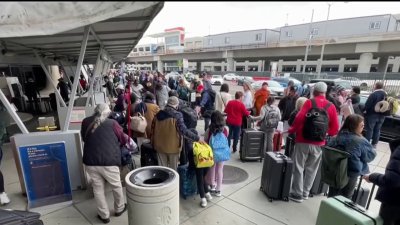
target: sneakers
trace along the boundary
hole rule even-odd
[[[218,190],[214,192],[214,195],[217,197],[221,197],[222,195],[221,196],[221,192],[222,191]]]
[[[209,192],[205,194],[205,196],[207,200],[208,201],[212,200],[212,196],[211,196],[210,192]]]
[[[303,200],[308,200],[309,198],[309,196],[307,195],[303,195]]]
[[[4,192],[0,194],[0,201],[1,205],[5,205],[9,203],[10,203],[10,199],[9,198],[5,192]]]
[[[294,194],[290,193],[289,198],[291,200],[296,202],[301,203],[303,202],[303,198]]]
[[[211,185],[210,187],[209,185],[210,192],[213,193],[216,191],[216,185]]]
[[[109,223],[110,222],[110,218],[104,219],[100,217],[102,216],[98,215],[97,214],[97,218],[103,222],[105,224]]]
[[[118,217],[122,215],[127,209],[127,204],[125,204],[124,209],[120,212],[116,213],[118,212],[115,212],[115,216]]]
[[[205,208],[207,206],[207,202],[206,198],[201,198],[201,205],[200,203],[201,207]]]
[[[377,144],[373,144],[372,146],[376,151],[377,147]]]

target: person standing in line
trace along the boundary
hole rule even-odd
[[[253,92],[251,87],[249,83],[248,82],[244,82],[243,87],[244,93],[243,102],[245,106],[246,109],[251,110],[253,106]]]
[[[366,181],[378,185],[379,188],[376,194],[376,199],[381,202],[379,214],[382,218],[384,222],[384,225],[399,225],[400,223],[400,162],[400,139],[396,139],[388,144],[390,145],[391,155],[384,174],[378,173],[374,173],[367,175],[363,177]]]
[[[126,211],[127,207],[125,203],[121,180],[120,178],[121,154],[120,146],[125,145],[128,140],[128,136],[124,134],[122,127],[114,120],[108,118],[111,112],[109,107],[105,102],[97,105],[92,116],[86,118],[82,121],[81,136],[84,143],[83,162],[86,166],[87,172],[90,178],[97,207],[98,219],[105,223],[110,223],[110,214],[105,195],[105,184],[107,183],[111,185],[114,198],[114,204],[115,216],[117,217],[121,215]]]
[[[325,145],[326,132],[330,137],[338,134],[339,126],[337,114],[335,106],[328,101],[325,97],[327,86],[324,82],[319,82],[314,85],[313,98],[306,101],[300,111],[297,115],[293,124],[288,130],[289,134],[296,133],[295,148],[293,155],[294,166],[292,188],[289,198],[294,201],[300,203],[308,199],[309,193],[318,170],[321,159],[321,146]],[[327,119],[327,124],[321,124],[313,117],[307,116],[312,113],[314,116],[316,114],[323,119]],[[322,113],[314,113],[312,112],[317,110]],[[322,112],[325,112],[325,117],[321,117],[323,116]]]
[[[224,162],[215,162],[213,166],[209,169],[207,174],[206,177],[207,182],[211,187],[210,192],[217,197],[221,197],[221,191],[223,176],[223,172]],[[228,131],[225,127],[225,120],[223,114],[219,111],[215,110],[211,116],[211,123],[209,128],[206,132],[204,139],[212,148],[210,141],[212,137],[217,135],[219,133],[223,133],[227,139],[228,135]]]
[[[250,113],[246,108],[242,101],[243,99],[243,93],[239,91],[235,93],[235,100],[233,100],[229,101],[226,107],[224,112],[228,115],[227,116],[226,122],[229,128],[229,135],[228,137],[229,147],[231,147],[231,141],[233,138],[233,145],[232,149],[234,154],[237,150],[237,146],[239,141],[241,130],[242,123],[242,119],[245,115],[246,117],[250,115]]]
[[[380,135],[380,131],[386,116],[385,110],[378,107],[377,103],[385,99],[387,94],[383,89],[383,83],[378,81],[375,85],[375,89],[373,93],[369,95],[369,96],[365,104],[365,108],[366,114],[365,118],[366,122],[366,138],[369,142],[372,139],[371,143],[375,149],[379,140]],[[375,109],[378,108],[378,111]]]
[[[288,121],[292,112],[295,110],[295,104],[298,98],[298,96],[294,87],[295,86],[290,86],[288,95],[283,98],[279,101],[278,107],[280,110],[282,117],[283,127],[283,131],[286,131],[288,130],[289,126]],[[286,143],[286,137],[288,136],[287,132],[283,132],[283,137],[285,142],[283,143]]]
[[[212,113],[215,109],[214,105],[216,97],[216,94],[212,87],[210,80],[211,80],[211,74],[206,74],[203,79],[204,90],[202,91],[200,105],[196,107],[196,109],[197,113],[201,112],[201,114],[204,119],[205,127],[205,132],[208,128],[210,123],[210,118]]]
[[[4,119],[7,115],[8,118],[8,113],[2,102],[0,100],[0,114],[2,119],[0,121],[0,166],[3,156],[3,152],[2,147],[4,139],[6,135],[6,125],[7,127],[6,120]],[[0,169],[0,205],[5,205],[11,202],[6,192],[5,191],[4,183],[4,179],[2,171]]]
[[[223,113],[227,104],[231,99],[232,101],[232,96],[229,92],[229,88],[228,84],[225,83],[221,85],[220,92],[218,93],[216,93],[215,105],[215,109],[220,112]]]
[[[262,107],[261,110],[260,115],[255,117],[251,116],[250,116],[252,120],[262,120],[260,130],[264,132],[266,134],[266,138],[265,142],[266,144],[266,148],[264,152],[272,152],[273,150],[273,138],[276,128],[278,124],[281,119],[281,114],[279,108],[273,104],[275,100],[274,96],[270,96],[267,100],[267,104]]]
[[[261,89],[256,92],[254,96],[255,102],[254,101],[254,106],[256,110],[255,116],[259,116],[261,111],[261,108],[266,104],[267,100],[270,95],[270,91],[268,89],[268,84],[267,82],[263,82]]]

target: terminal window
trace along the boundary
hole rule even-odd
[[[212,39],[209,39],[208,41],[208,45],[212,45],[213,43]]]
[[[368,28],[373,29],[380,29],[380,26],[381,22],[371,22],[370,25],[370,27]]]
[[[286,31],[286,36],[288,37],[292,37],[292,31]]]
[[[256,33],[256,41],[261,41],[262,37],[262,33],[258,33],[257,35]]]
[[[228,44],[230,43],[230,38],[229,37],[225,37],[225,43]]]
[[[318,35],[318,29],[317,28],[313,28],[310,34],[313,35]]]

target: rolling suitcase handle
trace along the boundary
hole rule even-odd
[[[363,177],[363,175],[361,175],[360,178],[360,180],[357,187],[356,191],[353,195],[352,200],[355,205],[356,203],[359,192],[360,191]],[[374,183],[370,192],[370,195],[368,197],[367,204],[365,208],[366,209],[368,210],[372,199],[375,187],[375,185]]]

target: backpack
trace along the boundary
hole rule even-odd
[[[183,105],[179,110],[179,112],[181,112],[183,116],[184,124],[185,124],[187,128],[196,128],[197,124],[197,114],[195,110],[185,105]]]
[[[267,109],[270,107],[266,106],[265,106],[267,110],[266,113],[266,114],[263,120],[263,128],[267,128],[269,129],[273,128],[277,128],[279,121],[280,121],[279,117],[279,113],[276,108],[272,107],[270,108],[272,109]]]
[[[210,135],[210,145],[212,149],[214,157],[214,161],[216,162],[220,162],[227,161],[230,159],[230,148],[229,146],[227,137],[222,133],[224,132],[218,132],[218,133],[214,135]]]
[[[341,189],[347,185],[349,179],[347,174],[348,164],[348,158],[352,155],[345,151],[335,148],[327,146],[322,146],[321,175],[321,180],[325,183],[334,188]]]
[[[210,167],[214,165],[214,161],[213,154],[212,150],[210,146],[206,144],[201,144],[198,142],[193,142],[193,149],[194,161],[196,168],[206,168]]]
[[[389,109],[390,115],[396,115],[396,114],[399,109],[399,101],[396,99],[392,97],[388,97],[387,100],[389,104]]]
[[[305,123],[304,122],[303,132],[303,136],[306,140],[315,141],[324,141],[328,130],[329,124],[329,118],[327,113],[327,109],[332,105],[332,103],[328,103],[324,108],[319,108],[317,107],[315,99],[311,99],[312,107],[306,114]]]

